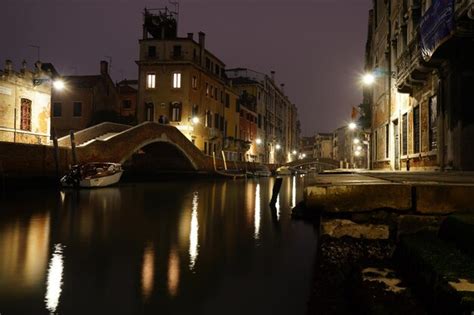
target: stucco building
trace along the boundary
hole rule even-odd
[[[255,105],[255,112],[257,116],[257,136],[251,145],[251,149],[259,162],[270,163],[282,163],[290,161],[296,157],[293,153],[299,146],[297,107],[292,103],[284,92],[284,84],[277,85],[275,78],[275,72],[272,71],[270,76],[256,71],[244,68],[235,68],[226,71],[227,77],[231,80],[234,87],[238,90],[240,95],[246,94],[251,95]]]
[[[369,16],[369,28],[366,57],[366,69],[374,74],[376,79],[369,92],[364,93],[366,101],[370,103],[372,112],[372,155],[374,168],[390,169],[394,170],[403,169],[431,170],[440,169],[474,170],[474,147],[471,142],[474,135],[474,110],[471,89],[474,84],[474,46],[472,42],[474,35],[474,5],[470,0],[421,1],[393,0],[389,1],[375,0]]]
[[[331,133],[317,133],[315,137],[314,150],[314,157],[317,158],[321,158],[332,159],[333,157],[333,134]]]
[[[243,157],[249,148],[245,142],[240,137],[240,130],[238,95],[230,85],[225,74],[225,64],[216,56],[206,49],[206,38],[204,33],[200,32],[196,41],[193,33],[189,33],[183,38],[177,36],[176,19],[173,14],[166,10],[154,11],[144,10],[143,38],[139,41],[140,53],[137,63],[139,68],[137,112],[138,122],[149,121],[168,123],[175,126],[206,154],[210,155],[224,151],[228,158]]]
[[[24,143],[37,144],[48,144],[50,137],[50,123],[51,101],[52,79],[56,75],[53,67],[49,64],[43,64],[40,62],[35,63],[35,70],[31,71],[27,69],[26,62],[23,62],[20,72],[14,71],[12,62],[7,59],[4,69],[0,71],[0,141]]]
[[[65,86],[63,90],[53,90],[51,98],[52,107],[51,112],[51,126],[56,130],[56,134],[60,136],[66,135],[71,131],[78,131],[99,123],[106,121],[120,122],[118,118],[120,109],[120,100],[117,89],[108,72],[108,63],[105,61],[100,61],[100,73],[97,75],[84,75],[64,76],[63,79]]]

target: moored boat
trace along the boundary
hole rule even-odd
[[[119,182],[123,172],[121,164],[117,163],[101,162],[94,162],[92,163],[86,163],[72,166],[69,172],[61,178],[61,185],[65,187],[76,187],[89,188],[110,186]]]

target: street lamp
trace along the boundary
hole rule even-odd
[[[350,124],[349,122],[348,128],[351,130],[355,130],[357,128],[357,124],[355,122],[351,122]]]
[[[193,124],[195,125],[198,124],[200,121],[199,117],[195,116],[191,118],[192,125]]]
[[[367,86],[368,86],[372,85],[375,81],[375,76],[371,73],[366,73],[362,78],[362,83]]]
[[[256,144],[258,145],[262,144],[262,140],[259,138],[256,139]]]
[[[360,140],[357,138],[356,137],[353,141],[353,143],[357,145],[358,144],[360,143]]]
[[[296,149],[295,151],[294,149],[292,152],[293,155],[296,155],[297,153]]]
[[[280,144],[276,144],[275,148],[277,149],[275,150],[280,150],[281,149],[281,145]]]
[[[53,81],[53,87],[57,90],[59,91],[64,89],[65,88],[65,84],[64,81],[60,80],[57,80]]]

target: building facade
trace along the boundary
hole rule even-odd
[[[96,75],[86,75],[64,76],[63,79],[65,87],[61,90],[53,90],[51,98],[52,107],[51,112],[51,125],[55,130],[58,136],[68,135],[70,131],[77,131],[105,121],[119,122],[120,100],[117,89],[108,72],[108,63],[105,61],[100,61],[100,74]]]
[[[251,95],[255,105],[254,112],[257,118],[257,135],[251,146],[258,162],[269,163],[283,163],[291,161],[297,157],[293,152],[298,150],[299,144],[297,108],[284,93],[284,84],[278,86],[275,79],[275,72],[272,71],[270,76],[245,68],[235,68],[226,71],[227,77],[231,80],[233,85],[238,91],[240,95]]]
[[[13,70],[13,66],[11,61],[7,59],[4,70],[0,70],[0,141],[36,144],[48,144],[50,137],[50,123],[51,101],[52,80],[54,76],[54,72],[45,70],[45,68],[39,61],[35,65],[35,71],[30,71],[27,69],[26,62],[23,62],[21,70],[17,72]]]
[[[333,159],[333,134],[331,133],[317,133],[315,137],[314,152],[314,157],[316,158],[320,158]]]
[[[137,63],[139,68],[137,114],[138,122],[151,121],[171,124],[177,128],[204,153],[210,155],[215,154],[220,155],[223,150],[229,159],[244,158],[249,148],[245,140],[240,139],[240,111],[237,92],[230,85],[225,74],[225,64],[218,58],[206,49],[205,34],[200,31],[198,41],[194,41],[194,33],[189,33],[184,39],[177,36],[175,16],[167,11],[150,11],[146,10],[143,28],[143,38],[139,41],[140,49],[140,55]]]
[[[366,70],[375,74],[375,82],[364,95],[372,110],[372,133],[371,138],[373,167],[380,169],[405,170],[409,169],[424,170],[452,169],[459,170],[474,170],[474,151],[471,140],[474,136],[474,112],[470,90],[474,83],[474,46],[472,42],[474,35],[474,4],[468,0],[449,0],[441,1],[419,0],[393,0],[389,1],[375,0],[369,16],[369,28],[366,57]]]

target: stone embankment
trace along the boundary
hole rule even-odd
[[[294,212],[295,216],[318,219],[321,237],[315,269],[314,285],[310,307],[310,314],[356,313],[365,314],[470,314],[474,309],[474,231],[474,185],[457,185],[438,183],[421,183],[401,184],[354,174],[346,175],[323,175],[305,188],[303,203]]]

